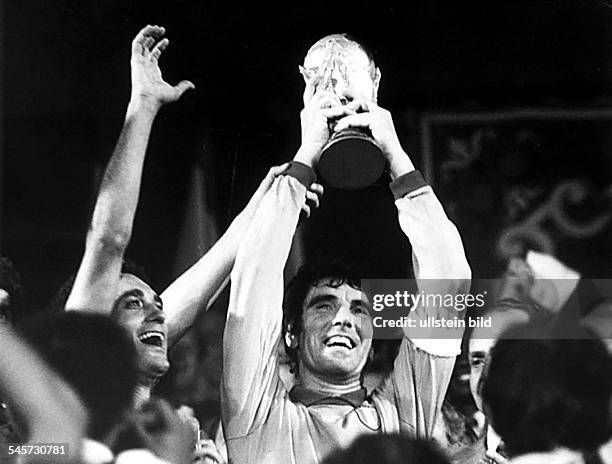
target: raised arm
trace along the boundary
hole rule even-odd
[[[354,105],[363,105],[366,112],[348,116],[338,122],[336,130],[351,126],[368,127],[387,158],[392,179],[391,188],[396,199],[400,225],[412,245],[414,270],[419,293],[445,296],[465,293],[469,291],[471,272],[465,256],[461,240],[455,226],[451,223],[431,188],[425,182],[401,146],[396,134],[390,113],[374,104],[355,102]],[[397,410],[401,431],[420,438],[431,439],[453,370],[455,357],[460,351],[463,328],[437,329],[430,334],[428,328],[421,328],[419,322],[427,322],[428,317],[449,319],[455,308],[420,306],[410,313],[417,323],[415,328],[404,327],[404,337],[394,364],[393,372],[377,390],[374,396],[376,402],[380,398],[393,402]]]
[[[446,215],[442,206],[430,187],[415,168],[410,158],[402,148],[396,133],[390,112],[371,102],[354,101],[352,105],[367,111],[348,116],[339,121],[336,127],[337,131],[351,126],[368,128],[380,146],[387,159],[392,180],[391,187],[398,210],[400,226],[411,243],[413,266],[419,292],[444,295],[449,294],[465,293],[469,291],[471,272],[458,231]],[[450,342],[436,341],[439,349],[427,342],[433,354],[447,354],[453,351],[457,355],[462,332],[460,329],[452,336],[444,334],[445,338],[452,338],[454,347],[447,346]],[[424,318],[428,316],[445,317],[452,313],[447,309],[418,307],[412,314],[418,318]],[[412,331],[406,327],[405,334],[414,338],[414,343],[421,344],[423,330]]]
[[[104,174],[87,237],[85,251],[66,308],[80,310],[88,309],[108,313],[116,296],[124,254],[132,234],[132,227],[138,201],[145,154],[152,125],[158,111],[164,104],[178,100],[186,90],[194,87],[190,81],[183,81],[173,87],[164,81],[157,60],[170,41],[164,37],[165,28],[149,25],[142,29],[132,42],[131,63],[131,73],[132,89],[123,127],[114,151]]]
[[[276,177],[286,170],[289,163],[270,169],[244,210],[237,216],[223,235],[206,254],[171,284],[161,295],[163,302],[169,328],[169,347],[173,346],[195,322],[199,315],[205,312],[228,281],[240,242],[248,233],[248,227],[261,201],[272,185]]]
[[[265,415],[271,405],[273,393],[278,383],[276,360],[277,344],[281,334],[283,287],[283,271],[289,252],[301,209],[306,199],[306,187],[291,175],[281,175],[274,182],[248,226],[244,237],[239,247],[231,277],[232,282],[228,312],[223,341],[223,353],[224,359],[222,408],[224,420],[224,430],[227,440],[244,435],[265,420]]]
[[[57,456],[49,455],[39,461],[33,458],[24,462],[74,462],[80,449],[80,440],[85,437],[88,419],[87,410],[71,387],[61,378],[24,342],[5,324],[0,324],[0,391],[2,398],[10,404],[14,413],[23,420],[28,431],[27,442],[32,443],[67,443],[70,456]]]
[[[283,272],[301,210],[308,198],[316,202],[316,194],[308,190],[314,179],[312,168],[329,136],[327,122],[329,118],[347,114],[346,109],[340,107],[336,97],[324,92],[316,94],[308,87],[305,96],[305,107],[301,114],[302,124],[302,144],[288,170],[276,179],[264,197],[249,225],[240,244],[231,276],[232,286],[223,343],[224,366],[222,392],[222,409],[224,430],[229,448],[233,439],[245,435],[265,421],[267,413],[283,387],[278,376],[277,357],[277,348],[282,328]]]

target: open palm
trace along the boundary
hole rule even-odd
[[[170,40],[163,37],[165,33],[164,27],[148,25],[141,30],[134,39],[132,45],[131,67],[132,71],[132,98],[141,98],[146,99],[160,106],[166,103],[178,100],[186,90],[194,88],[194,84],[189,81],[184,80],[173,86],[167,83],[163,78],[158,62],[159,58],[168,45]]]

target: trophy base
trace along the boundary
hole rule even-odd
[[[323,149],[318,165],[318,172],[323,181],[333,187],[344,190],[357,190],[365,188],[371,185],[379,179],[385,168],[386,162],[381,150],[372,137],[362,130],[350,128],[334,134]]]

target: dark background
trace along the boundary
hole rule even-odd
[[[271,164],[290,159],[298,147],[302,84],[297,68],[310,44],[328,32],[350,32],[372,47],[383,74],[378,103],[392,111],[401,141],[419,165],[418,117],[423,112],[538,107],[609,106],[612,77],[612,9],[598,1],[540,1],[462,2],[461,7],[430,0],[391,3],[382,1],[306,2],[278,6],[215,1],[20,0],[3,3],[2,34],[2,253],[12,257],[22,274],[31,309],[43,306],[61,283],[78,265],[99,176],[117,138],[129,94],[129,55],[131,38],[147,23],[165,25],[172,43],[160,62],[167,81],[192,80],[198,88],[161,112],[154,128],[145,169],[142,194],[129,256],[146,267],[155,287],[163,289],[186,264],[176,261],[194,166],[204,167],[208,208],[221,232],[243,205]],[[407,244],[400,233],[385,179],[365,192],[350,194],[328,191],[323,205],[306,232],[306,250],[357,257],[369,274],[399,278],[408,266]]]

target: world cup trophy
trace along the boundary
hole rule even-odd
[[[303,64],[299,69],[306,83],[315,83],[316,88],[331,92],[338,96],[341,104],[345,105],[355,98],[376,102],[380,72],[369,55],[361,45],[342,34],[333,34],[325,37],[314,44],[309,50]],[[381,176],[386,164],[382,151],[372,136],[368,129],[350,127],[339,131],[334,131],[335,122],[330,122],[331,137],[322,150],[318,165],[318,173],[324,182],[334,187],[345,190],[357,190],[370,186]]]

